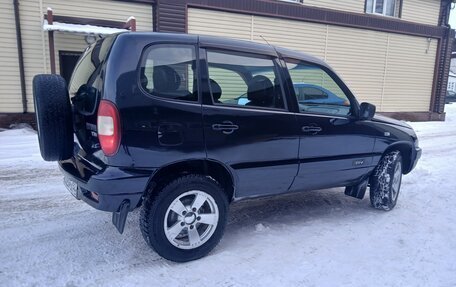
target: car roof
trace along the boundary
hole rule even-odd
[[[300,52],[285,48],[268,44],[269,43],[261,43],[250,41],[234,39],[222,37],[204,35],[177,33],[141,32],[123,32],[118,36],[131,38],[129,37],[149,38],[153,35],[154,41],[173,41],[187,43],[195,43],[199,42],[202,47],[210,47],[215,48],[236,50],[246,52],[263,54],[273,56],[277,55],[277,53],[286,58],[291,58],[317,64],[332,70],[330,66],[322,60],[306,53]]]

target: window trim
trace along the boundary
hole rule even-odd
[[[347,119],[359,117],[359,102],[351,91],[341,78],[333,71],[329,68],[325,66],[312,62],[305,60],[300,59],[287,56],[283,56],[282,58],[285,68],[289,82],[292,86],[288,88],[290,90],[289,94],[292,99],[294,105],[296,110],[294,112],[297,114],[309,115],[339,118]],[[344,93],[350,103],[350,113],[346,115],[334,115],[325,113],[311,112],[308,111],[304,112],[300,111],[298,102],[296,94],[294,90],[293,81],[287,65],[289,62],[289,60],[296,61],[317,67],[321,69],[328,74],[331,78],[338,86]]]
[[[142,51],[140,57],[136,70],[136,83],[141,93],[151,98],[168,102],[189,104],[196,105],[202,105],[201,80],[201,70],[199,45],[196,43],[185,43],[174,41],[156,41],[145,46]],[[197,91],[198,99],[195,101],[189,101],[185,100],[162,97],[153,94],[144,89],[141,84],[141,69],[145,64],[149,50],[155,46],[159,46],[161,45],[191,46],[194,49],[196,66]]]
[[[207,75],[207,83],[208,89],[210,96],[210,104],[207,106],[217,107],[221,107],[236,108],[252,110],[272,111],[277,112],[290,112],[288,101],[288,97],[284,87],[285,83],[284,78],[282,72],[282,68],[279,62],[279,57],[258,53],[247,52],[239,51],[234,49],[213,47],[208,46],[200,49],[204,51],[204,57],[200,58],[202,59],[204,58],[205,63],[205,67]],[[279,78],[284,106],[284,108],[277,108],[254,106],[237,105],[233,104],[215,103],[212,95],[212,91],[211,86],[209,83],[210,76],[209,73],[209,63],[207,55],[208,51],[210,51],[227,54],[244,56],[247,57],[253,57],[270,60],[272,61],[276,70],[277,75]],[[244,77],[240,76],[245,81]]]
[[[393,1],[391,0],[384,0],[382,9],[383,13],[380,13],[376,12],[376,4],[377,0],[372,0],[372,11],[367,11],[368,6],[367,3],[370,0],[365,0],[365,8],[364,10],[366,14],[381,16],[383,17],[398,18],[400,19],[402,16],[402,5],[403,1],[401,0],[396,0],[396,5],[400,5],[399,6],[395,6],[395,9],[394,10],[398,9],[398,15],[387,15],[385,11],[386,11],[387,3],[389,1]]]

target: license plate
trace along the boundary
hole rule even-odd
[[[68,177],[64,177],[64,184],[68,190],[74,197],[78,199],[77,193],[78,189],[78,187],[77,183],[72,180],[67,178]]]

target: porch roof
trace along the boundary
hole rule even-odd
[[[52,31],[69,32],[87,34],[95,34],[104,35],[111,34],[128,31],[128,29],[115,28],[109,27],[100,26],[84,24],[77,24],[65,23],[54,21],[50,25],[46,19],[43,20],[43,31]]]

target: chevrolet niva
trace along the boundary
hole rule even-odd
[[[66,186],[74,196],[97,209],[114,213],[111,220],[121,234],[124,230],[127,214],[135,208],[141,208],[139,225],[145,241],[161,256],[172,261],[185,262],[203,257],[215,247],[223,235],[230,202],[246,198],[345,186],[345,194],[361,199],[369,186],[371,206],[378,209],[391,210],[396,204],[403,176],[413,169],[421,154],[416,134],[408,124],[375,114],[375,106],[368,103],[359,103],[348,87],[325,62],[305,54],[270,45],[205,36],[156,33],[127,33],[104,37],[88,47],[80,59],[68,84],[59,75],[38,75],[34,78],[33,87],[40,151],[46,161],[58,161]]]

